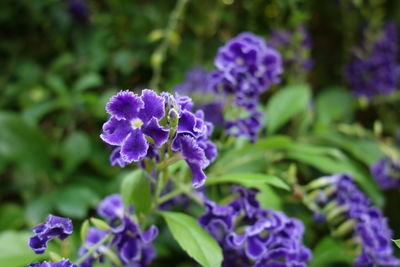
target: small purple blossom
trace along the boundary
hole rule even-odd
[[[205,119],[206,120],[212,123],[216,126],[219,125],[223,125],[224,120],[223,115],[223,99],[220,95],[216,95],[214,91],[210,85],[211,74],[202,68],[198,67],[190,70],[186,73],[184,81],[182,83],[177,85],[174,89],[177,93],[184,95],[190,96],[195,102],[195,109],[200,109],[204,111]]]
[[[228,204],[223,206],[218,205],[214,202],[204,197],[206,213],[199,218],[199,224],[205,228],[218,242],[221,246],[224,256],[223,266],[229,267],[240,266],[306,266],[307,262],[311,259],[311,252],[302,244],[302,238],[304,231],[304,226],[299,220],[287,217],[285,214],[272,210],[262,209],[256,199],[257,190],[249,190],[239,187],[233,190],[240,195]]]
[[[72,17],[77,21],[81,23],[87,23],[89,20],[90,11],[86,1],[84,0],[67,0],[68,2],[68,10]]]
[[[311,183],[311,185],[317,185],[317,190],[322,190],[331,192],[324,203],[316,203],[322,208],[328,203],[336,203],[335,210],[341,213],[337,214],[336,218],[341,218],[338,215],[343,214],[344,220],[352,220],[355,222],[353,230],[354,234],[354,239],[358,242],[362,249],[361,253],[355,261],[355,266],[360,267],[381,265],[384,266],[399,266],[400,260],[393,256],[392,240],[392,232],[388,225],[387,219],[383,215],[380,210],[372,205],[369,200],[357,187],[350,176],[345,174],[339,174],[321,178]],[[326,218],[329,220],[329,213]]]
[[[310,53],[312,45],[311,37],[307,29],[304,25],[302,25],[293,31],[281,30],[276,30],[272,31],[271,35],[268,41],[269,45],[274,48],[281,52],[283,59],[283,63],[285,70],[285,72],[289,75],[291,79],[298,78],[304,78],[303,76],[307,75],[313,65],[313,61],[310,57]]]
[[[52,215],[49,215],[47,221],[44,223],[35,227],[31,230],[36,234],[30,238],[29,243],[30,248],[37,254],[42,254],[46,250],[48,241],[52,240],[53,238],[57,237],[61,240],[63,240],[67,237],[72,234],[73,227],[72,223],[70,219],[56,216]]]
[[[398,48],[397,47],[397,36],[395,23],[387,23],[382,30],[380,36],[378,36],[372,44],[367,43],[363,43],[360,47],[356,47],[353,52],[353,60],[346,66],[345,75],[353,91],[356,96],[363,96],[368,98],[372,98],[376,95],[384,95],[392,93],[397,87],[399,75],[399,65],[397,61]]]
[[[219,50],[214,62],[217,69],[209,75],[209,86],[214,89],[215,93],[222,95],[225,99],[224,106],[234,106],[248,114],[240,117],[225,118],[229,135],[241,136],[245,136],[254,141],[258,132],[261,128],[261,120],[262,118],[257,110],[260,95],[269,88],[269,86],[280,82],[280,75],[282,72],[282,61],[279,53],[274,49],[268,46],[263,39],[251,33],[245,32],[230,40],[222,47]]]
[[[104,230],[92,227],[88,229],[88,231],[84,245],[79,248],[79,257],[81,257],[87,253],[88,252],[88,248],[92,247],[95,245],[106,236],[109,232],[109,231]],[[92,267],[93,262],[97,259],[98,257],[100,262],[103,262],[102,251],[107,248],[103,245],[96,250],[96,259],[93,254],[86,259],[81,265],[80,263],[80,267]]]
[[[133,208],[126,211],[120,195],[115,194],[105,198],[99,205],[98,210],[99,215],[105,218],[109,224],[112,230],[114,236],[111,243],[107,245],[117,247],[118,255],[124,265],[135,266],[148,266],[155,257],[155,252],[151,245],[158,234],[158,228],[152,224],[147,231],[143,232],[140,229],[138,225],[129,215],[134,213]],[[106,232],[96,229],[95,228],[90,236],[88,235],[86,242],[93,242],[100,239],[105,236]]]
[[[396,161],[389,158],[382,158],[373,165],[371,167],[371,173],[374,178],[378,184],[380,188],[384,190],[396,188],[400,188],[400,163]]]
[[[116,147],[111,156],[111,161],[113,165],[118,164],[125,167],[126,164],[139,161],[146,157],[149,146],[149,142],[146,138],[151,139],[158,148],[167,141],[169,135],[169,131],[160,126],[159,121],[165,116],[164,99],[151,90],[145,89],[140,97],[132,92],[128,91],[122,91],[111,98],[106,107],[107,112],[110,116],[109,120],[103,125],[103,132],[100,136],[102,140],[111,145]]]
[[[45,261],[42,263],[37,262],[35,263],[31,263],[26,266],[29,267],[78,267],[77,265],[73,264],[67,259],[62,259],[61,261],[57,262],[52,262],[50,263]]]
[[[194,188],[199,188],[204,184],[206,176],[203,171],[210,163],[214,161],[217,155],[216,145],[209,140],[213,130],[213,124],[204,120],[204,114],[201,109],[194,113],[191,111],[193,104],[190,98],[188,97],[176,95],[175,99],[171,94],[163,93],[164,98],[169,99],[168,101],[173,101],[172,106],[178,109],[179,120],[176,130],[176,134],[171,145],[172,150],[176,152],[180,152],[192,171],[192,184]]]

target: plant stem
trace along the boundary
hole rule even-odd
[[[183,157],[181,153],[178,153],[173,156],[161,162],[156,166],[156,170],[158,171],[162,171],[163,170],[169,166],[183,159]]]
[[[168,201],[181,194],[182,192],[182,190],[178,189],[179,190],[175,190],[168,193],[159,198],[157,203],[158,205]]]
[[[166,54],[170,44],[171,40],[171,35],[175,30],[183,14],[184,9],[189,0],[178,0],[173,11],[171,13],[166,29],[164,30],[163,39],[161,43],[155,51],[152,57],[152,62],[151,62],[153,70],[153,75],[150,83],[150,87],[154,90],[159,90],[159,84],[161,79],[162,69],[163,62],[165,61]]]
[[[95,253],[98,248],[109,240],[111,236],[111,233],[108,233],[106,236],[93,246],[89,249],[88,250],[85,254],[76,261],[75,264],[79,266],[81,264],[90,256],[94,253]]]

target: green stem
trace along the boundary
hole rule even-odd
[[[173,156],[161,162],[156,166],[156,170],[158,171],[162,171],[163,170],[169,166],[183,159],[183,157],[181,153],[178,153]]]
[[[159,84],[161,79],[162,69],[163,62],[165,61],[166,54],[170,44],[171,40],[171,36],[183,14],[184,9],[189,0],[178,0],[176,4],[174,9],[171,14],[166,28],[163,35],[163,39],[161,43],[152,56],[152,60],[153,74],[150,84],[150,88],[154,90],[158,90]]]
[[[182,190],[178,189],[179,190],[175,190],[168,193],[159,198],[157,202],[158,205],[168,201],[181,194],[182,192]]]
[[[111,236],[111,233],[109,233],[102,239],[88,250],[85,254],[76,261],[75,264],[79,266],[81,264],[89,257],[94,253],[95,253],[98,248],[109,240]]]

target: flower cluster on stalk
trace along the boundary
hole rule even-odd
[[[397,45],[397,36],[395,23],[387,23],[382,30],[380,35],[371,43],[365,42],[359,47],[355,48],[352,55],[353,59],[346,67],[345,72],[346,77],[356,96],[363,96],[368,98],[372,98],[377,95],[386,95],[392,93],[397,87],[399,75],[399,65],[397,61],[398,52]]]
[[[282,55],[283,61],[283,65],[285,69],[285,74],[290,75],[289,79],[304,79],[304,75],[305,77],[311,69],[313,65],[313,61],[310,57],[310,53],[312,48],[312,44],[311,37],[307,29],[303,24],[293,31],[283,30],[273,30],[268,41],[269,45],[279,51]]]
[[[200,110],[192,112],[193,103],[189,97],[178,95],[174,96],[165,92],[159,96],[152,90],[144,89],[141,96],[129,91],[122,91],[111,98],[106,107],[107,113],[111,116],[103,126],[102,140],[115,148],[110,158],[111,163],[123,167],[133,162],[137,162],[152,158],[157,161],[167,155],[171,158],[175,152],[175,155],[184,159],[192,170],[193,187],[197,188],[203,185],[206,177],[203,171],[216,157],[217,153],[216,147],[209,139],[213,130],[213,124],[204,120],[204,112]]]
[[[200,225],[206,229],[218,242],[223,250],[224,260],[222,265],[227,267],[242,266],[306,266],[311,257],[311,251],[303,245],[302,238],[304,231],[304,227],[300,220],[288,217],[281,212],[261,208],[259,203],[256,199],[257,190],[253,189],[245,189],[241,187],[237,187],[232,191],[240,196],[226,205],[218,205],[214,202],[204,197],[206,213],[199,218]]]
[[[374,178],[378,184],[380,188],[384,190],[396,188],[400,188],[400,162],[390,158],[385,158],[381,159],[371,166],[371,173]]]
[[[235,114],[231,120],[227,119],[227,130],[228,134],[236,136],[244,136],[253,141],[257,138],[257,134],[261,127],[261,121],[262,115],[257,109],[260,95],[270,87],[268,86],[281,82],[279,77],[282,72],[282,61],[279,53],[274,49],[268,46],[263,39],[251,33],[244,32],[230,40],[223,46],[219,49],[214,62],[217,70],[210,74],[210,85],[217,94],[222,94],[225,98],[230,99],[225,104],[236,108]]]
[[[307,193],[313,197],[320,210],[320,212],[328,223],[332,225],[336,230],[335,234],[339,236],[346,236],[351,235],[353,240],[362,251],[354,263],[356,267],[372,267],[377,265],[386,266],[399,266],[400,260],[393,256],[392,240],[392,232],[388,225],[387,220],[379,209],[371,204],[370,200],[362,193],[352,180],[351,176],[344,174],[340,174],[320,178],[313,181],[306,187],[311,191]]]

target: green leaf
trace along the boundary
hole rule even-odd
[[[10,229],[16,229],[24,225],[25,219],[25,215],[23,210],[19,205],[11,203],[8,203],[1,206],[0,207],[0,232],[1,230]]]
[[[185,214],[176,212],[161,212],[162,215],[166,221],[169,228],[174,238],[185,252],[203,266],[210,267],[216,267],[220,266],[223,258],[221,249],[216,241],[201,227],[199,225],[195,219]]]
[[[349,91],[342,88],[333,88],[328,90],[324,90],[320,93],[316,99],[316,106],[317,118],[321,123],[326,124],[330,124],[328,123],[343,121],[352,117],[353,108],[355,103],[354,98]]]
[[[400,239],[396,239],[398,240],[392,240],[399,249],[400,247]]]
[[[31,232],[22,232],[10,231],[0,232],[0,266],[15,267],[26,266],[28,263],[36,261],[46,257],[46,254],[42,255],[37,255],[31,251],[28,245],[29,236],[33,236]]]
[[[102,78],[99,74],[95,73],[88,73],[84,75],[75,83],[74,88],[75,91],[81,92],[91,88],[97,87],[101,85],[103,81],[102,82]]]
[[[90,222],[96,227],[103,230],[111,230],[110,226],[107,223],[100,219],[96,218],[90,218]]]
[[[266,112],[266,118],[267,132],[270,134],[274,133],[277,130],[287,122],[294,116],[300,112],[306,109],[309,103],[311,95],[310,89],[308,85],[292,85],[294,86],[289,86],[277,92],[270,100],[267,105]]]
[[[6,159],[14,161],[29,167],[43,171],[44,170],[49,170],[52,164],[51,162],[49,142],[38,127],[30,124],[17,115],[12,113],[0,112],[0,156]]]
[[[87,240],[86,239],[88,232],[90,224],[89,225],[89,221],[87,218],[82,224],[81,228],[80,233],[81,242],[83,243]]]
[[[384,156],[384,153],[380,150],[378,142],[375,140],[370,138],[368,139],[363,139],[341,135],[330,131],[329,132],[318,134],[317,138],[329,143],[331,145],[339,147],[345,150],[353,156],[368,166],[370,166]]]
[[[64,171],[68,173],[74,170],[82,162],[89,157],[91,148],[90,143],[89,137],[85,133],[81,132],[75,132],[66,139],[63,144],[61,150],[61,156],[64,162]]]
[[[89,209],[97,204],[99,200],[99,198],[95,192],[91,188],[80,185],[72,185],[63,190],[55,193],[57,197],[55,201],[55,205],[57,210],[64,216],[73,218],[82,219],[86,217]]]
[[[296,144],[289,149],[287,156],[290,158],[311,166],[319,170],[328,174],[345,173],[351,174],[355,180],[366,193],[373,201],[377,206],[383,207],[384,199],[381,192],[377,187],[371,176],[364,169],[358,162],[356,162],[342,153],[335,156],[327,152],[336,150],[333,148],[317,146],[301,144]]]
[[[151,206],[151,198],[152,200],[151,194],[150,187],[147,179],[141,169],[136,170],[127,174],[123,179],[120,190],[123,201],[127,208],[130,204],[133,204],[136,212],[139,214],[142,213],[146,213],[150,210]]]
[[[309,266],[311,267],[330,266],[342,266],[338,263],[346,264],[350,265],[353,262],[354,258],[349,252],[349,249],[344,246],[344,244],[330,237],[326,237],[320,241],[316,246],[313,251],[313,256]],[[331,265],[335,263],[337,265]]]
[[[215,177],[208,177],[206,181],[206,185],[210,185],[222,183],[236,183],[241,184],[247,186],[257,185],[266,183],[281,189],[288,190],[290,191],[290,187],[284,182],[279,178],[273,175],[269,175],[260,173],[230,173],[232,174],[227,174],[223,176]]]

